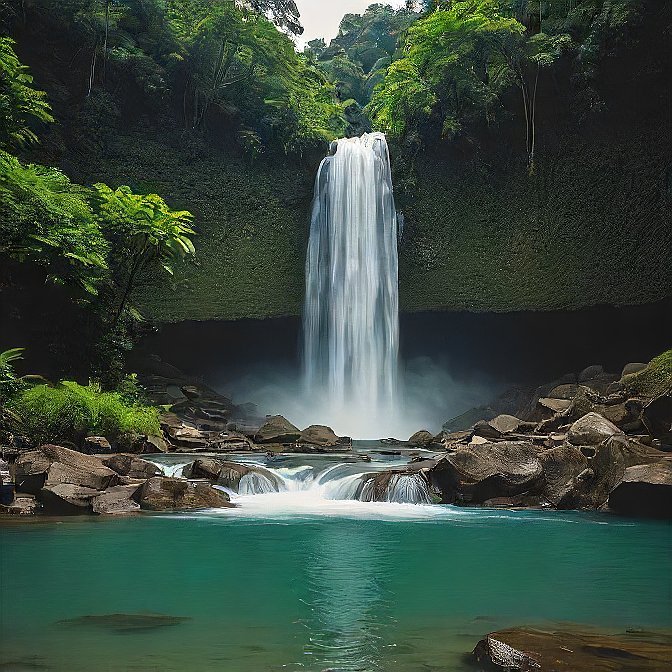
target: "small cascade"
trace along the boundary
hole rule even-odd
[[[242,496],[247,495],[258,495],[276,492],[280,490],[278,482],[259,472],[251,471],[241,477],[238,486],[238,494]]]

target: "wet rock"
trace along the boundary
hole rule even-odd
[[[92,499],[92,509],[95,514],[113,515],[135,513],[140,511],[140,507],[135,498],[141,487],[141,484],[133,485],[118,485],[108,489],[98,495]]]
[[[37,495],[43,487],[46,480],[46,475],[48,470],[51,465],[51,461],[42,451],[36,450],[23,453],[18,457],[15,463],[15,487],[17,492],[26,493]]]
[[[84,487],[67,483],[58,483],[54,484],[48,484],[43,487],[40,493],[40,498],[44,508],[45,513],[56,515],[73,515],[88,514],[92,512],[92,502],[93,498],[101,494],[98,490],[92,488]]]
[[[182,479],[163,477],[154,477],[145,482],[140,493],[140,508],[155,511],[164,511],[188,509],[232,507],[227,494],[216,489],[206,482],[193,482]]]
[[[121,476],[126,476],[137,479],[146,479],[161,474],[161,470],[155,465],[134,455],[130,454],[118,453],[102,459],[103,464],[111,469]]]
[[[169,432],[171,443],[182,448],[186,448],[192,450],[203,450],[208,448],[210,444],[209,436],[197,428],[184,425],[182,425],[178,428],[172,428]]]
[[[293,443],[299,440],[301,435],[301,431],[281,415],[270,416],[263,425],[258,430],[254,438],[257,443]]]
[[[625,471],[622,480],[609,495],[608,503],[611,510],[624,515],[640,515],[656,517],[672,518],[672,461],[664,460],[656,463],[628,467]]]
[[[542,465],[544,478],[543,494],[547,501],[556,506],[565,498],[573,486],[574,480],[587,468],[588,460],[578,447],[567,445],[562,445],[541,452],[538,457]]]
[[[150,435],[143,438],[142,447],[140,451],[141,454],[147,454],[164,453],[169,451],[168,443],[160,436],[154,435]]]
[[[174,616],[159,614],[130,614],[116,613],[101,615],[89,615],[58,621],[57,625],[72,627],[92,627],[105,629],[120,633],[126,633],[153,630],[158,628],[175,626],[192,619],[188,617]]]
[[[113,451],[110,443],[105,437],[99,436],[85,437],[83,445],[82,452],[89,455],[105,454],[109,454]]]
[[[647,429],[652,436],[661,440],[664,445],[668,446],[672,446],[672,392],[668,392],[650,401],[644,408],[642,412],[642,420]]]
[[[568,432],[568,441],[574,445],[596,445],[615,435],[619,435],[623,432],[612,423],[597,413],[591,412],[585,415],[572,424]]]
[[[529,672],[536,670],[543,672],[579,671],[586,672],[664,672],[672,662],[670,635],[652,635],[646,639],[637,633],[610,635],[591,632],[587,633],[566,630],[546,631],[529,628],[511,628],[489,634],[476,645],[472,655],[481,670],[493,670]]]
[[[480,503],[496,497],[507,497],[540,490],[543,484],[543,467],[538,457],[538,449],[528,442],[510,442],[504,441],[473,446],[462,446],[439,460],[430,471],[430,476],[433,487],[440,492],[444,503]]]

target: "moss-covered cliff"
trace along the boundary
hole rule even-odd
[[[604,128],[597,124],[578,135],[554,133],[532,177],[518,161],[504,157],[508,147],[481,158],[469,168],[457,157],[426,156],[419,161],[419,190],[406,209],[408,224],[400,255],[400,301],[405,310],[438,309],[490,311],[569,309],[598,304],[637,304],[672,296],[672,222],[669,217],[672,200],[669,134],[660,126]]]

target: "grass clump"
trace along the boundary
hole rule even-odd
[[[158,409],[127,401],[119,392],[104,392],[97,383],[89,383],[86,387],[70,381],[63,381],[58,386],[38,385],[23,392],[11,404],[13,411],[20,420],[22,431],[39,442],[69,441],[77,444],[89,435],[101,435],[113,440],[123,434],[134,433],[151,435],[160,433]]]
[[[656,397],[672,388],[672,349],[670,349],[651,360],[645,368],[638,372],[631,374],[625,376],[622,381],[627,390],[631,393],[646,397]]]

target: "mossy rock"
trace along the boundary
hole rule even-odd
[[[672,389],[672,349],[670,349],[651,360],[643,370],[623,377],[621,383],[630,394],[647,398],[651,398],[656,397]]]

